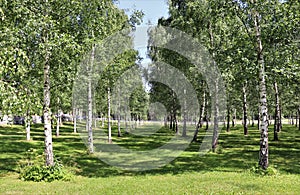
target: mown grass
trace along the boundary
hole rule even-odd
[[[34,148],[43,159],[43,129],[41,125],[32,126],[32,141],[26,142],[24,127],[20,126],[0,126],[0,193],[17,194],[47,193],[72,194],[150,194],[225,194],[239,193],[254,194],[270,194],[279,193],[300,194],[300,133],[295,126],[285,125],[279,135],[280,141],[272,141],[272,127],[270,127],[270,165],[279,170],[280,175],[263,177],[250,173],[249,169],[257,164],[259,144],[259,132],[256,127],[250,127],[248,136],[244,136],[241,126],[233,127],[230,132],[222,131],[219,138],[219,147],[216,154],[210,152],[203,156],[198,155],[200,142],[190,144],[188,148],[178,157],[167,165],[157,169],[140,172],[132,172],[119,169],[106,164],[95,156],[89,154],[80,136],[74,133],[71,124],[66,124],[61,128],[60,137],[53,136],[55,157],[60,159],[66,168],[75,175],[71,181],[67,182],[38,183],[30,182],[24,182],[18,179],[18,170],[20,160],[24,159],[30,148]],[[149,150],[160,146],[169,140],[174,134],[167,129],[163,128],[149,136],[142,136],[123,133],[123,137],[117,139],[117,130],[113,127],[113,142],[133,150]],[[205,132],[201,130],[199,141],[203,137]]]
[[[277,177],[259,177],[243,173],[225,172],[192,172],[177,175],[167,174],[158,175],[132,176],[117,176],[106,178],[94,178],[78,177],[74,180],[69,182],[59,182],[57,181],[50,183],[23,182],[14,178],[0,178],[1,187],[0,192],[10,194],[299,194],[299,177],[292,175],[281,175]]]

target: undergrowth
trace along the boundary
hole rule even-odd
[[[37,150],[33,149],[29,149],[26,153],[25,157],[24,158],[20,160],[19,165],[19,178],[24,181],[28,181],[41,182],[41,181],[50,182],[57,180],[60,180],[67,181],[71,179],[71,174],[66,170],[61,162],[57,159],[54,160],[54,165],[52,166],[48,166],[44,165],[43,160],[43,156],[38,153]]]

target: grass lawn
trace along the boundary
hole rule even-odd
[[[278,170],[280,174],[273,176],[261,176],[250,173],[249,169],[257,164],[260,132],[254,127],[250,127],[249,136],[244,136],[242,126],[233,127],[229,133],[222,130],[219,139],[219,148],[216,153],[208,153],[201,157],[198,152],[200,143],[193,143],[177,158],[161,168],[140,172],[133,172],[119,169],[106,164],[93,155],[88,155],[86,147],[79,135],[73,133],[72,124],[66,124],[61,128],[60,137],[53,136],[55,157],[61,160],[64,165],[75,176],[69,181],[57,181],[49,183],[43,182],[25,182],[18,179],[19,162],[27,157],[29,149],[35,149],[39,159],[43,160],[43,129],[41,125],[32,126],[32,141],[28,142],[25,139],[25,131],[23,126],[0,126],[0,194],[118,194],[300,194],[300,133],[295,126],[285,125],[279,135],[280,141],[276,142],[272,141],[272,127],[270,127],[270,152],[269,156],[270,164]],[[116,138],[117,133],[115,128],[113,134],[114,142],[131,149],[144,150],[155,148],[167,141],[173,134],[163,128],[149,137],[138,136],[129,134],[120,138]],[[199,140],[204,136],[204,130],[200,131]]]

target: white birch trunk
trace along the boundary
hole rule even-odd
[[[29,141],[30,141],[30,121],[31,123],[29,112],[27,111],[25,119],[26,133],[26,140]]]
[[[244,135],[248,135],[248,121],[247,106],[247,99],[246,88],[246,84],[243,84],[243,123],[244,131]]]
[[[281,128],[280,123],[280,118],[279,120],[280,114],[279,100],[279,96],[277,83],[275,80],[274,84],[275,96],[275,113],[274,130],[274,140],[276,141],[280,140],[278,138],[278,131],[279,133]]]
[[[261,115],[260,128],[261,134],[260,143],[259,160],[259,164],[263,169],[267,169],[269,164],[268,157],[269,152],[268,145],[268,120],[267,99],[266,89],[265,72],[265,68],[263,52],[263,48],[261,38],[261,28],[259,22],[261,15],[255,10],[253,14],[255,31],[256,32],[257,50],[257,56],[259,68],[260,91],[260,111]],[[253,5],[254,4],[254,0],[252,0]]]
[[[215,78],[215,94],[212,95],[215,95],[214,110],[214,122],[212,142],[212,150],[214,153],[217,147],[218,142],[218,138],[219,132],[218,133],[219,125],[219,110],[218,93],[219,88],[218,83],[219,82],[218,79],[220,78]],[[215,49],[214,48],[214,37],[213,30],[211,24],[212,23],[209,23],[210,39],[211,44],[211,48]],[[212,52],[213,64],[214,67],[216,67],[215,56],[215,52]]]
[[[128,121],[127,112],[125,112],[125,133],[128,134],[129,133],[128,126]]]
[[[111,114],[110,111],[111,113],[110,98],[110,89],[109,86],[107,91],[108,95],[107,99],[108,109],[108,143],[112,143],[112,138],[111,129],[110,114]]]
[[[184,111],[183,115],[184,113],[183,118],[183,130],[182,135],[183,137],[187,136],[187,123],[186,125],[187,121],[187,107],[186,103],[187,105],[186,100],[186,89],[184,89],[184,99],[185,97],[184,102]]]
[[[120,113],[118,113],[118,137],[121,137],[121,124],[120,117]]]
[[[61,117],[60,116],[60,112],[58,111],[57,121],[56,128],[56,136],[59,136],[60,123]]]
[[[45,162],[46,166],[53,166],[54,164],[53,152],[52,137],[51,121],[50,104],[50,73],[49,54],[47,54],[46,59],[46,61],[44,67],[44,101],[43,112],[44,124],[44,128],[45,142],[44,140],[45,146]]]
[[[74,133],[77,133],[77,110],[75,107],[73,110],[73,117],[74,129]]]
[[[299,105],[298,112],[298,129],[300,132],[300,107]],[[280,113],[281,113],[281,112],[280,111]],[[280,125],[281,125],[281,124],[280,123]]]
[[[79,109],[79,122],[82,122],[82,111],[83,110]]]
[[[119,137],[123,136],[121,134],[121,114],[120,111],[121,113],[121,109],[120,94],[120,87],[118,87],[118,137]]]
[[[104,117],[103,113],[101,113],[101,117],[102,121],[101,124],[102,122],[101,127],[104,128]]]
[[[236,123],[236,110],[234,107],[234,111],[232,119],[232,127],[235,127]]]
[[[88,81],[88,116],[87,120],[88,136],[88,145],[89,151],[90,153],[94,153],[93,138],[92,121],[93,117],[92,112],[92,103],[93,105],[92,98],[92,83],[91,79],[92,70],[91,72],[94,63],[95,53],[95,46],[93,45],[92,49],[91,58],[88,76],[89,76]]]

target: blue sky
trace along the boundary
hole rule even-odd
[[[151,24],[156,25],[159,18],[163,17],[166,18],[168,17],[168,5],[167,0],[119,0],[116,4],[120,9],[124,9],[127,15],[130,15],[134,9],[143,11],[145,15],[143,19],[143,24],[139,26],[138,25],[136,31],[134,34],[134,48],[139,51],[140,55],[144,59],[141,64],[147,64],[151,62],[150,59],[146,59],[147,45],[147,30],[149,26],[147,25],[148,21],[151,21]]]
[[[167,0],[118,0],[118,4],[117,2],[116,4],[119,8],[128,10],[130,11],[125,13],[130,14],[131,10],[133,9],[142,10],[145,14],[143,22],[143,23],[145,26],[149,19],[150,20],[152,24],[157,24],[157,20],[162,17],[168,18],[168,9]]]

